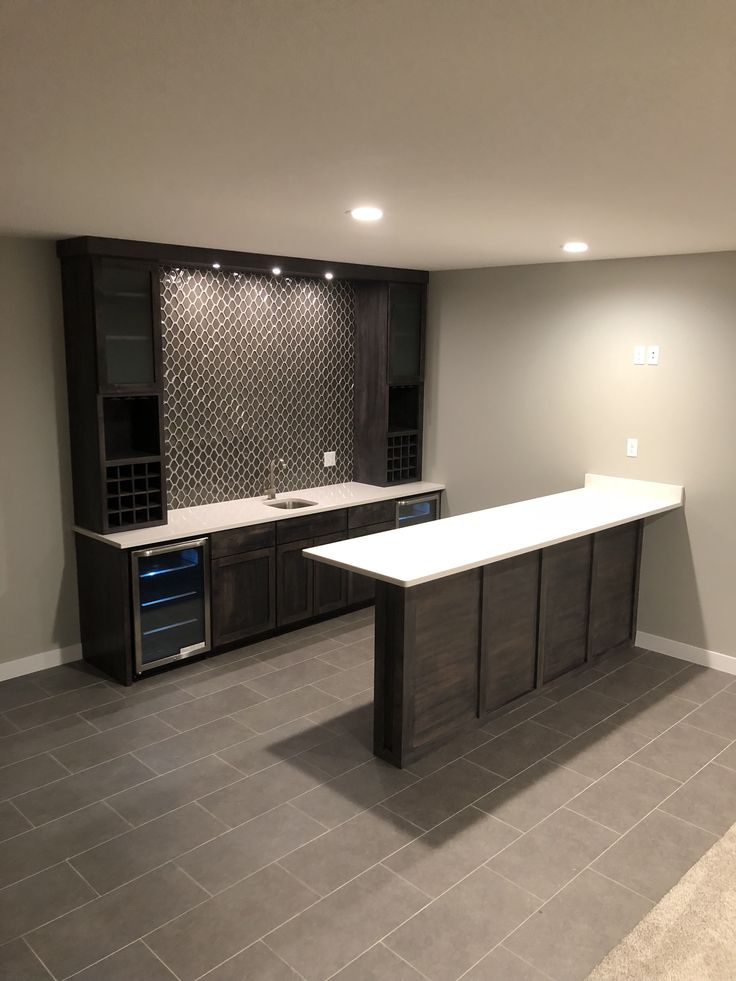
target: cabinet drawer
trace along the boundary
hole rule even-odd
[[[354,528],[349,531],[349,538],[357,538],[392,530],[395,530],[395,523],[392,521],[378,524],[374,524],[366,527]]]
[[[275,531],[273,523],[268,523],[242,527],[211,534],[211,556],[215,558],[237,554],[254,549],[272,547],[275,543]]]
[[[280,544],[337,533],[346,530],[346,509],[342,509],[298,518],[289,518],[278,522],[276,528],[277,542]]]
[[[361,505],[348,510],[348,527],[352,529],[380,523],[395,521],[395,501],[387,500]]]

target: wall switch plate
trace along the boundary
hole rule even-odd
[[[627,457],[638,457],[638,438],[631,437],[627,439],[626,448],[626,453]]]
[[[636,365],[644,365],[646,362],[646,349],[645,345],[635,345],[634,348],[633,363]]]
[[[336,451],[329,451],[324,453],[324,467],[331,467],[336,465]]]
[[[659,345],[648,345],[646,351],[646,363],[649,365],[659,365],[660,349]]]

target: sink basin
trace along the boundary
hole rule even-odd
[[[286,498],[284,499],[264,502],[268,506],[285,510],[290,510],[308,507],[315,506],[317,502],[294,498]]]

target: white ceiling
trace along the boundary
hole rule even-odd
[[[0,232],[58,236],[89,234],[432,269],[564,260],[559,244],[574,237],[591,242],[590,258],[736,249],[736,2],[732,0],[0,0]],[[359,226],[343,213],[360,202],[382,205],[386,218],[376,226]]]

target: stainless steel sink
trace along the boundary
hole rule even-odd
[[[307,507],[316,506],[317,502],[294,498],[285,498],[285,499],[263,502],[268,506],[285,510],[290,510],[303,508]]]

